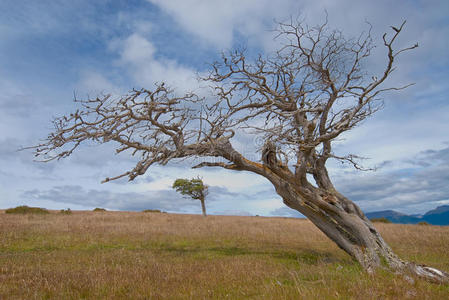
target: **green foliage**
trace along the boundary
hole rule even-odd
[[[390,220],[384,217],[380,218],[375,218],[371,219],[372,222],[383,223],[393,223]]]
[[[72,212],[70,208],[66,208],[68,209],[61,209],[60,212],[62,214],[66,214],[67,215],[72,214]]]
[[[29,207],[25,205],[24,206],[20,206],[13,208],[7,209],[5,212],[5,213],[10,214],[49,214],[49,212],[48,210],[44,208],[34,207]]]
[[[104,212],[107,210],[103,208],[98,208],[98,207],[92,210],[95,212]]]
[[[162,211],[157,209],[146,209],[141,212],[148,213],[162,213]]]
[[[176,179],[172,186],[175,190],[183,195],[189,196],[194,199],[204,199],[207,193],[208,186],[203,183],[202,179],[198,177],[199,178],[187,179]]]

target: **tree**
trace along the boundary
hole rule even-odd
[[[189,196],[193,199],[200,200],[201,203],[203,216],[206,217],[205,198],[208,192],[208,186],[203,183],[202,179],[198,177],[199,178],[185,179],[176,179],[172,186],[175,190],[183,195]]]
[[[300,212],[370,273],[383,266],[400,273],[409,273],[439,282],[448,282],[449,274],[435,269],[401,260],[386,243],[377,230],[356,204],[337,191],[330,178],[326,166],[328,159],[335,159],[352,164],[356,169],[362,169],[357,156],[349,154],[345,156],[337,155],[332,150],[333,141],[362,122],[382,108],[381,96],[388,91],[398,91],[408,86],[386,87],[386,82],[393,71],[398,56],[418,45],[396,50],[395,43],[403,29],[405,22],[394,31],[383,35],[383,45],[386,52],[384,70],[378,74],[369,73],[363,66],[374,47],[370,29],[357,38],[347,39],[339,30],[331,30],[326,22],[320,26],[310,27],[292,19],[286,23],[279,23],[277,28],[279,48],[274,54],[248,59],[244,50],[235,50],[223,54],[221,60],[212,64],[209,73],[200,79],[212,88],[212,97],[201,97],[194,93],[178,95],[163,83],[155,84],[154,88],[134,90],[124,96],[115,98],[110,95],[80,101],[81,109],[70,115],[53,120],[55,129],[41,145],[35,146],[35,155],[46,161],[68,157],[82,142],[93,141],[98,143],[117,142],[117,153],[129,150],[141,158],[134,168],[112,178],[106,178],[103,183],[127,176],[130,181],[143,174],[154,164],[166,165],[171,160],[202,157],[204,161],[192,167],[219,167],[230,170],[252,172],[268,179],[287,206]],[[232,140],[236,135],[255,135],[267,142],[261,147],[261,160],[250,159],[233,147]]]

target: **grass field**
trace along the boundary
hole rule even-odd
[[[180,215],[156,213],[122,212],[74,212],[70,214],[52,213],[45,215],[9,215],[0,210],[0,299],[449,299],[449,286],[438,285],[419,280],[410,283],[402,277],[385,272],[380,272],[373,276],[367,274],[308,221],[299,219],[252,217]],[[403,259],[416,261],[449,271],[449,227],[384,224],[375,224],[392,247]]]

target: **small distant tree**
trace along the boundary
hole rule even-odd
[[[391,223],[393,222],[388,219],[384,217],[380,218],[375,218],[371,219],[371,222],[384,223]]]
[[[183,195],[188,196],[194,199],[200,200],[202,206],[202,210],[203,216],[206,216],[205,198],[208,193],[208,186],[203,183],[202,179],[198,177],[199,178],[187,179],[176,179],[172,186],[175,190]]]

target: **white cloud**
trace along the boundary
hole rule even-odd
[[[74,185],[67,185],[63,186],[56,186],[48,190],[43,190],[35,189],[24,192],[23,197],[35,201],[41,200],[46,201],[51,201],[65,207],[72,205],[82,206],[90,208],[97,207],[120,210],[130,210],[139,211],[145,209],[160,209],[170,211],[178,211],[187,210],[195,204],[198,204],[183,198],[172,190],[165,190],[142,193],[130,192],[112,192],[108,190],[87,190],[80,186]]]
[[[416,213],[418,208],[421,213],[449,200],[449,187],[447,183],[449,179],[449,147],[437,150],[428,150],[409,156],[409,158],[400,162],[401,168],[394,170],[386,170],[378,172],[360,173],[362,172],[348,172],[342,176],[338,176],[335,182],[337,188],[350,199],[358,202],[365,211],[373,211],[387,209],[394,209],[408,213]]]
[[[176,87],[177,90],[183,92],[190,91],[198,86],[195,71],[181,65],[175,61],[161,56],[157,56],[157,50],[151,42],[139,33],[135,33],[123,40],[116,40],[111,43],[111,49],[116,51],[120,54],[120,59],[119,63],[127,70],[137,84],[147,87],[151,87],[156,82],[166,82],[171,86]]]
[[[134,64],[140,64],[153,60],[153,57],[156,51],[155,47],[146,39],[140,35],[135,33],[128,37],[126,40],[122,41],[123,43],[121,55],[121,58],[123,62]]]
[[[404,64],[394,75],[395,80],[402,83],[409,83],[410,74],[421,68],[423,61],[439,65],[448,63],[449,58],[445,54],[449,45],[449,27],[447,23],[447,12],[449,8],[449,2],[442,0],[423,3],[392,2],[384,0],[372,2],[362,1],[355,2],[350,0],[332,1],[325,1],[305,0],[301,1],[285,0],[278,1],[262,0],[229,0],[225,1],[215,0],[175,0],[171,1],[157,0],[147,0],[159,7],[171,17],[173,21],[179,24],[181,28],[197,37],[200,42],[205,42],[213,45],[219,50],[231,48],[238,35],[242,36],[245,41],[262,45],[267,50],[275,50],[277,41],[273,41],[273,33],[269,31],[275,26],[274,20],[283,21],[291,17],[299,17],[304,19],[307,24],[313,26],[322,23],[327,10],[329,22],[331,28],[341,29],[347,37],[358,36],[362,30],[368,30],[367,21],[374,25],[372,34],[376,43],[382,43],[382,34],[391,30],[390,25],[398,26],[406,19],[408,22],[398,42],[398,47],[407,47],[419,41],[420,48],[404,59]],[[384,58],[383,47],[379,47],[380,51],[374,54],[370,68],[375,69],[382,66],[379,61]]]
[[[268,30],[272,28],[274,18],[280,17],[284,18],[290,14],[295,12],[291,10],[296,6],[296,1],[245,0],[247,1],[233,0],[222,1],[218,0],[176,0],[172,1],[156,0],[147,0],[157,5],[163,10],[172,16],[173,20],[179,23],[183,29],[194,34],[203,40],[215,46],[219,49],[231,47],[235,33],[239,33],[249,39],[255,38],[260,40]]]
[[[301,213],[286,206],[285,206],[272,210],[270,213],[270,215],[277,216],[289,217],[304,218],[304,217]]]
[[[77,87],[81,90],[84,95],[84,91],[85,92],[94,96],[105,93],[121,94],[123,93],[117,85],[115,85],[108,79],[103,75],[96,71],[92,70],[86,70],[81,73],[81,77]]]

